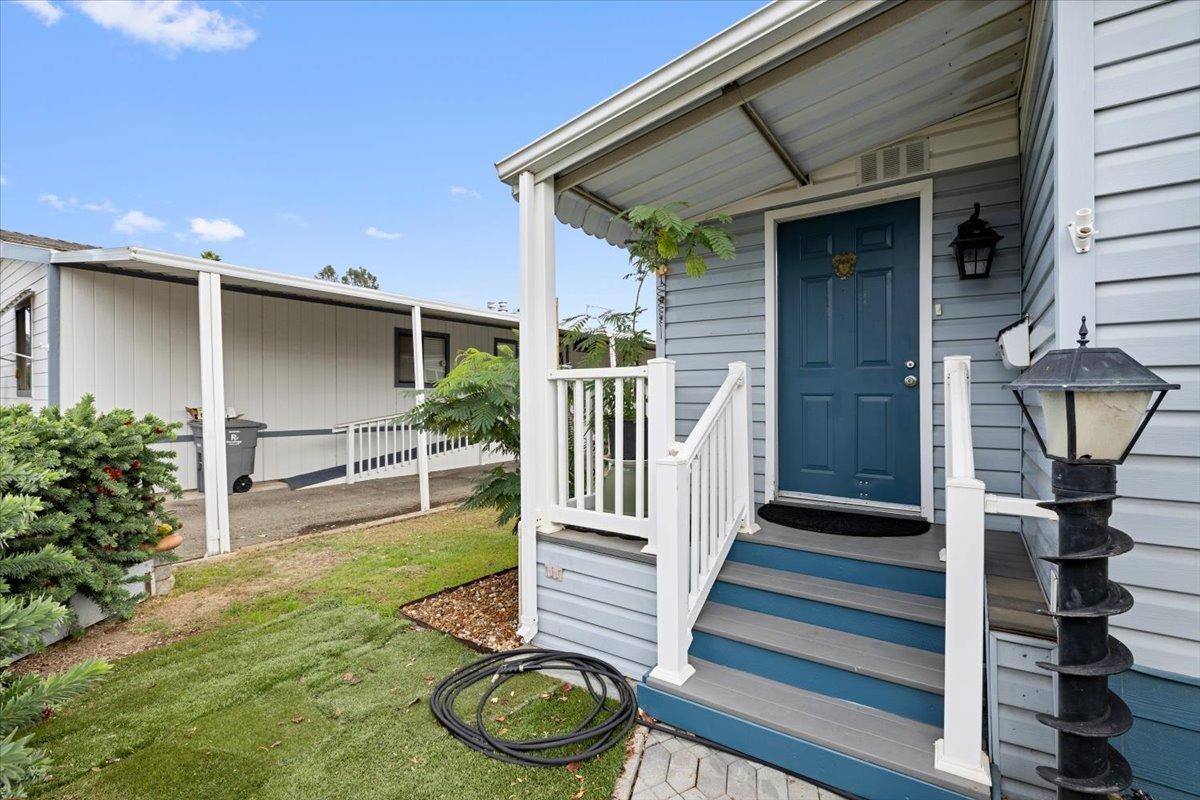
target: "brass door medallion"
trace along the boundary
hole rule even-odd
[[[858,260],[858,255],[854,252],[844,252],[833,255],[832,262],[833,270],[838,279],[843,280],[854,274],[856,265]]]

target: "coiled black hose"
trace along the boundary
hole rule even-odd
[[[623,742],[636,720],[637,704],[634,690],[615,668],[601,660],[581,654],[543,649],[524,649],[487,656],[448,676],[435,687],[430,699],[432,713],[439,723],[465,744],[491,758],[510,763],[529,766],[559,766],[590,759]],[[484,713],[491,698],[511,679],[521,674],[548,670],[568,671],[580,674],[595,706],[575,728],[563,734],[544,738],[520,740],[507,739],[488,731],[484,723]],[[473,723],[463,719],[454,710],[455,702],[464,691],[485,680],[492,684],[481,696],[476,707]],[[539,755],[548,751],[558,751],[556,755]]]
[[[753,761],[753,756],[659,722],[639,719],[635,692],[623,676],[611,665],[601,660],[579,653],[532,648],[498,653],[487,656],[451,674],[436,686],[430,698],[430,706],[435,719],[455,737],[473,749],[493,759],[525,766],[560,766],[589,759],[623,743],[631,728],[636,724]],[[545,670],[578,672],[594,702],[592,710],[575,728],[565,734],[540,739],[510,740],[488,732],[484,723],[484,712],[491,698],[507,681],[520,674]],[[456,700],[467,689],[485,680],[492,684],[478,700],[472,725],[453,711]],[[795,772],[783,771],[849,800],[866,800],[857,795]],[[574,747],[560,755],[550,756],[534,754]],[[606,707],[611,687],[615,692],[615,706]]]

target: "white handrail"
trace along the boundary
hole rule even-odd
[[[728,375],[686,441],[656,461],[657,597],[658,662],[651,674],[658,679],[681,686],[695,671],[687,661],[692,629],[738,532],[753,530],[753,487],[750,373],[746,363],[736,362],[730,365]]]

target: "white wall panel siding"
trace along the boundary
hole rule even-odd
[[[934,319],[935,508],[940,520],[944,504],[943,442],[944,438],[940,360],[947,355],[968,354],[974,358],[974,421],[981,474],[994,491],[1020,492],[1020,414],[1011,397],[999,387],[1014,375],[1003,368],[994,346],[995,333],[1021,314],[1021,242],[1018,162],[1011,158],[934,175],[934,234],[933,297],[943,313]],[[705,277],[689,278],[677,267],[669,277],[665,317],[664,353],[677,362],[677,436],[682,440],[689,433],[727,373],[728,362],[745,359],[752,369],[756,497],[761,500],[765,482],[765,306],[763,214],[753,213],[736,217],[732,228],[737,244],[737,257],[730,262],[712,261]],[[949,244],[958,223],[969,217],[974,202],[982,203],[982,213],[1004,237],[989,279],[961,282]],[[999,517],[989,522],[997,528],[1015,528],[1012,519]]]
[[[637,560],[560,543],[549,538],[540,538],[537,545],[538,631],[533,643],[539,646],[582,652],[609,661],[629,678],[639,679],[657,662],[656,635],[655,565],[650,560]],[[563,568],[562,580],[547,577],[547,566]]]
[[[346,463],[344,439],[329,430],[339,423],[404,411],[412,407],[412,391],[394,387],[395,328],[411,328],[409,315],[337,306],[226,290],[222,296],[226,405],[269,426],[259,441],[254,481],[280,479]],[[64,268],[62,272],[62,402],[69,405],[88,392],[96,396],[99,408],[128,407],[139,413],[154,413],[171,422],[187,423],[184,407],[200,405],[198,321],[196,286],[99,271]],[[470,347],[492,352],[494,338],[513,338],[507,328],[426,318],[424,331],[450,334],[451,355]],[[186,489],[196,486],[194,445],[188,440],[170,445],[179,454],[180,478]]]
[[[4,309],[0,319],[0,355],[0,389],[0,405],[28,403],[36,409],[46,405],[49,391],[49,338],[48,329],[49,295],[48,264],[44,262],[3,257],[0,261],[0,309]],[[16,298],[28,291],[33,291],[31,330],[32,361],[31,391],[28,396],[18,396],[14,359],[10,354],[16,350],[16,324],[15,309],[9,307]]]

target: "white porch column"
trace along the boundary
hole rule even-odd
[[[557,363],[558,333],[555,287],[554,218],[554,179],[537,181],[531,172],[523,172],[519,179],[519,213],[521,280],[520,320],[521,352],[520,362],[521,516],[519,527],[519,635],[527,642],[538,632],[536,585],[537,573],[536,538],[539,530],[547,532],[562,529],[547,519],[554,491],[556,409],[548,372]]]
[[[418,405],[425,400],[425,382],[423,352],[423,338],[421,312],[420,306],[412,306],[411,313],[412,343],[414,363],[414,386],[416,390],[415,400]],[[428,432],[422,428],[417,431],[417,453],[420,505],[422,511],[427,511],[431,508],[429,483],[428,444]]]
[[[228,489],[225,441],[225,407],[221,289],[220,275],[200,271],[198,278],[199,343],[200,353],[202,432],[206,543],[205,555],[209,556],[230,551]]]

